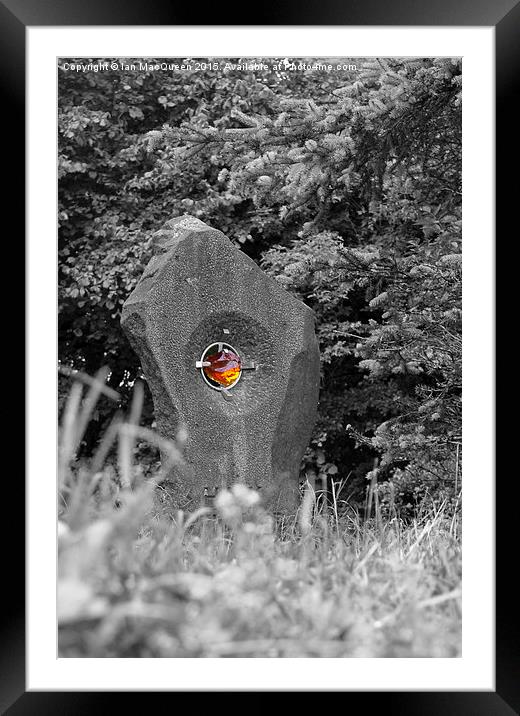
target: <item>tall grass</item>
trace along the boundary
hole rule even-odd
[[[459,526],[444,504],[430,504],[406,524],[395,515],[383,516],[374,493],[375,516],[364,518],[336,498],[340,491],[334,488],[330,505],[307,484],[298,514],[280,519],[264,512],[257,493],[240,484],[218,493],[213,510],[204,505],[190,515],[171,508],[165,479],[172,467],[182,463],[182,445],[172,443],[138,425],[143,392],[137,385],[128,418],[116,416],[90,461],[77,460],[77,451],[99,396],[117,397],[105,385],[106,369],[93,378],[76,375],[63,413],[59,449],[58,549],[59,553],[58,611],[60,657],[455,657],[460,655],[461,556]],[[134,458],[135,438],[152,442],[167,456],[159,473],[146,477]]]

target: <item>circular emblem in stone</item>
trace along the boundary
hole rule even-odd
[[[240,379],[242,371],[242,360],[236,349],[228,343],[219,342],[210,344],[204,351],[200,360],[196,362],[196,367],[200,368],[202,377],[209,386],[217,390],[225,390],[235,386]]]

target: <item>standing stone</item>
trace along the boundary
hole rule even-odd
[[[178,508],[192,510],[201,504],[204,494],[212,494],[239,481],[259,491],[266,506],[278,512],[292,512],[297,506],[300,463],[315,422],[319,385],[319,351],[314,329],[315,320],[313,311],[270,278],[246,255],[234,247],[225,235],[190,215],[168,221],[154,236],[154,254],[136,287],[123,306],[122,326],[139,357],[153,397],[158,432],[172,440],[182,425],[188,434],[183,453],[187,468],[172,476],[171,489]],[[221,389],[204,379],[200,361],[207,346],[215,344],[236,350],[244,368],[237,383],[231,387]]]

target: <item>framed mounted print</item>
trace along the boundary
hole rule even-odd
[[[271,17],[263,8],[257,24],[237,24],[226,8],[211,12],[205,25],[191,25],[192,14],[153,3],[42,8],[32,3],[2,3],[2,79],[14,151],[22,145],[24,73],[27,159],[28,435],[26,499],[27,560],[26,605],[14,575],[3,649],[2,707],[9,713],[92,710],[103,692],[237,692],[349,691],[349,697],[376,699],[395,713],[512,713],[519,706],[504,590],[494,591],[508,572],[508,540],[495,535],[494,422],[494,144],[496,92],[498,150],[512,154],[508,107],[514,88],[516,7],[470,8],[439,3],[422,7],[309,7],[302,15],[286,5]],[[11,181],[12,206],[21,201],[22,183]],[[507,210],[509,185],[496,196]]]

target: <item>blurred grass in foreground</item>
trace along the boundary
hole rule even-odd
[[[365,521],[344,503],[327,507],[308,484],[298,513],[292,518],[276,519],[262,510],[258,494],[241,484],[219,493],[215,499],[216,514],[205,506],[190,514],[169,512],[162,481],[173,465],[182,462],[182,447],[168,442],[150,430],[138,427],[143,386],[136,385],[129,418],[116,417],[89,463],[76,461],[76,452],[101,392],[115,399],[118,395],[103,385],[109,370],[102,369],[94,379],[77,374],[62,416],[59,451],[58,594],[59,656],[65,657],[460,657],[461,625],[461,553],[459,521],[447,512],[446,504],[426,506],[411,523],[380,515]],[[160,471],[148,477],[133,461],[135,439],[150,441],[169,456]],[[117,442],[117,465],[110,464],[106,459]]]

